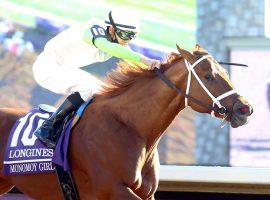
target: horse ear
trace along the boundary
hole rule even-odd
[[[201,52],[209,54],[208,53],[208,52],[198,44],[196,44],[193,50],[193,52]]]
[[[192,54],[188,51],[178,46],[178,44],[176,44],[177,49],[183,58],[184,58],[188,61],[191,62],[195,59],[193,54]]]

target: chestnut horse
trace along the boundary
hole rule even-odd
[[[74,177],[80,198],[84,200],[127,200],[154,199],[154,194],[157,189],[159,180],[159,160],[157,146],[164,131],[171,123],[177,114],[187,106],[200,113],[208,113],[230,122],[232,127],[237,127],[245,124],[252,111],[250,104],[242,97],[236,93],[226,71],[204,50],[197,44],[195,50],[191,53],[177,46],[179,53],[173,53],[163,62],[160,70],[146,70],[136,66],[131,66],[121,62],[117,69],[107,76],[107,83],[103,89],[86,109],[83,116],[77,125],[73,128],[69,150],[71,170]],[[16,120],[27,112],[19,109],[2,108],[0,112],[0,156],[1,164],[0,189],[1,195],[15,186],[21,191],[34,199],[59,200],[62,196],[55,173],[8,176],[3,176],[3,158],[9,133]],[[159,72],[159,76],[154,72]]]

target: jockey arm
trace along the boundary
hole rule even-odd
[[[93,36],[89,30],[85,30],[83,40],[89,44],[94,45],[99,49],[115,57],[125,60],[129,62],[133,62],[138,65],[142,68],[147,69],[152,65],[155,60],[153,60],[133,51],[130,49],[126,47],[119,44],[108,41],[105,35],[104,36],[94,37]]]
[[[95,43],[96,47],[105,52],[109,54],[118,58],[126,60],[135,62],[137,64],[141,67],[143,68],[147,68],[147,65],[142,62],[141,59],[142,55],[133,51],[130,49],[120,45],[121,44],[113,43],[104,38],[97,38],[95,41]]]

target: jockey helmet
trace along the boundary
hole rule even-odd
[[[140,25],[140,20],[139,16],[135,13],[134,13],[129,10],[122,8],[116,8],[109,12],[107,19],[105,21],[106,24],[113,26],[116,30],[119,29],[125,31],[131,31],[136,33],[139,31]]]

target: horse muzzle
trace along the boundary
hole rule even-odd
[[[230,119],[231,125],[234,128],[236,128],[240,126],[244,125],[248,123],[248,117],[253,114],[253,109],[251,105],[247,102],[242,100],[243,99],[238,99],[234,105],[233,106],[233,107]]]

